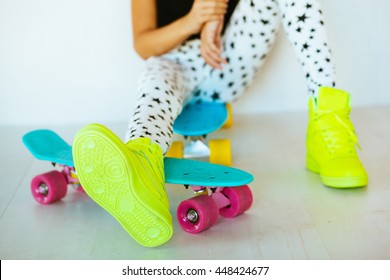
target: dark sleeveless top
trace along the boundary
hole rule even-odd
[[[194,1],[192,0],[156,0],[157,10],[157,26],[160,27],[164,26],[172,22],[185,15],[190,11]],[[224,32],[226,25],[230,19],[231,16],[239,0],[229,0],[228,5],[228,9],[224,19],[224,23],[223,32]],[[199,34],[190,37],[189,39],[199,38]]]

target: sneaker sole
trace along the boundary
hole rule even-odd
[[[364,176],[360,177],[352,177],[342,178],[328,177],[320,175],[323,184],[329,187],[336,188],[344,188],[342,189],[351,188],[358,188],[365,187],[368,183],[368,178]]]
[[[168,209],[158,200],[152,196],[148,196],[148,199],[142,199],[144,193],[146,189],[141,180],[137,180],[137,176],[145,176],[146,170],[142,169],[142,165],[136,164],[139,161],[136,154],[130,151],[120,139],[105,127],[98,125],[91,125],[80,130],[76,135],[73,147],[73,155],[78,177],[84,190],[94,201],[112,215],[131,236],[140,244],[147,247],[153,247],[161,245],[170,239],[173,232],[172,219]]]
[[[368,183],[368,177],[366,176],[352,177],[330,177],[321,175],[320,167],[319,166],[315,160],[310,157],[306,157],[306,168],[310,171],[319,175],[323,184],[329,187],[336,188],[344,188],[342,189],[351,188],[356,188],[365,187]]]

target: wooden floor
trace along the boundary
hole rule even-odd
[[[35,175],[48,171],[52,168],[49,163],[35,160],[21,142],[22,135],[35,127],[0,127],[1,144],[0,149],[1,182],[0,211],[0,259],[288,259],[390,259],[390,122],[390,107],[356,109],[352,115],[362,148],[360,156],[370,176],[369,187],[360,189],[339,190],[326,187],[321,184],[318,176],[305,170],[304,164],[305,148],[306,113],[267,114],[250,116],[236,115],[234,127],[229,130],[222,130],[209,137],[227,137],[231,139],[233,148],[234,166],[254,173],[255,181],[250,185],[254,195],[254,206],[246,213],[234,219],[221,219],[214,227],[198,235],[186,234],[174,220],[174,235],[168,243],[156,248],[144,248],[130,238],[115,220],[86,196],[70,189],[67,196],[61,201],[48,206],[39,205],[30,194],[30,181]],[[167,185],[172,214],[181,201],[193,195],[180,186]],[[74,134],[80,127],[70,126],[66,127],[52,127],[70,143]],[[120,135],[124,135],[126,123],[107,125]]]

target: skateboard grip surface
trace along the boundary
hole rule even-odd
[[[200,161],[172,158],[167,157],[164,159],[165,171],[165,179],[167,183],[178,184],[183,184],[216,187],[233,187],[245,185],[253,181],[253,176],[250,174],[244,171],[230,167]]]

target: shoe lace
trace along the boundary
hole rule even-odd
[[[336,112],[333,111],[329,112],[320,112],[316,117],[323,119],[328,123],[333,125],[330,125],[321,131],[321,133],[326,145],[326,147],[330,154],[334,157],[345,157],[353,155],[356,155],[356,147],[361,148],[359,143],[358,138],[348,117],[349,116],[341,116]],[[334,122],[335,119],[338,125],[334,125]]]

